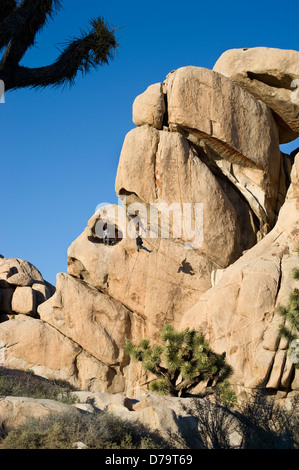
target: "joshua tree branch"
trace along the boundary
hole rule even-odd
[[[4,18],[0,25],[0,50],[7,46],[12,40],[14,44],[15,59],[21,60],[21,59],[28,48],[34,45],[35,37],[38,32],[46,23],[48,18],[51,18],[60,6],[60,0],[23,0],[18,7],[13,9],[9,15]]]
[[[16,0],[3,0],[1,1],[0,12],[0,22],[2,22],[8,15],[12,13],[12,11],[16,8],[17,4],[16,5]]]
[[[21,4],[7,17],[2,22],[0,25],[0,49],[9,45],[2,61],[5,59],[5,63],[12,65],[17,65],[24,55],[28,48],[32,47],[35,42],[35,37],[38,32],[47,22],[48,18],[51,18],[56,10],[60,7],[60,2],[57,0],[23,0]]]
[[[29,68],[13,64],[8,60],[3,60],[0,69],[0,79],[5,81],[6,90],[25,87],[37,87],[58,86],[66,84],[73,84],[76,75],[80,71],[84,74],[90,71],[90,69],[108,62],[112,57],[117,44],[113,31],[109,30],[102,19],[91,20],[92,30],[88,33],[79,38],[74,38],[65,48],[54,63],[48,66],[37,68]]]

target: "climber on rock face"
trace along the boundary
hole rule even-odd
[[[137,249],[138,253],[140,250],[141,249],[143,249],[148,252],[151,253],[151,250],[150,250],[143,246],[143,241],[140,235],[137,235],[136,239]]]

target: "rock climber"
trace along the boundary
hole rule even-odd
[[[136,239],[137,249],[138,253],[140,250],[140,249],[144,249],[146,251],[150,253],[153,251],[151,250],[150,250],[143,246],[143,241],[140,235],[137,235]]]

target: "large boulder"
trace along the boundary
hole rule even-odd
[[[130,205],[138,207],[138,202],[151,205],[151,212],[148,217],[152,223],[154,209],[157,207],[162,215],[166,216],[166,211],[176,206],[182,215],[192,206],[190,225],[195,226],[196,204],[202,204],[203,214],[203,239],[201,244],[196,246],[196,239],[188,239],[193,243],[192,247],[200,248],[203,254],[212,259],[221,266],[226,266],[239,257],[242,251],[255,244],[257,231],[253,221],[253,213],[249,205],[245,203],[243,198],[238,197],[238,190],[233,188],[224,177],[220,179],[202,159],[203,149],[200,153],[184,136],[177,132],[159,131],[148,126],[142,126],[131,131],[127,134],[121,153],[115,185],[119,197],[125,196],[126,200],[127,212],[130,212]],[[174,225],[171,230],[174,236],[177,228],[181,240],[188,241],[186,234]],[[161,225],[155,235],[161,237]],[[208,236],[213,230],[213,237]]]
[[[28,261],[14,258],[2,258],[0,261],[0,266],[1,282],[6,281],[9,285],[22,286],[29,286],[36,282],[44,282],[43,278],[39,270]]]
[[[238,85],[219,73],[201,67],[183,67],[171,73],[167,78],[164,85],[167,96],[169,126],[181,128],[187,133],[187,137],[198,145],[202,141],[211,149],[210,154],[221,168],[226,176],[243,187],[243,194],[248,200],[264,228],[263,236],[267,230],[266,225],[272,227],[275,219],[275,213],[279,180],[281,159],[277,128],[270,109],[267,105],[257,100]]]
[[[133,104],[133,122],[138,126],[147,124],[153,126],[158,129],[161,129],[163,124],[164,116],[166,109],[165,100],[165,96],[163,92],[163,88],[161,83],[157,83],[149,86],[145,92],[138,96],[135,100]]]
[[[36,419],[46,419],[50,414],[75,413],[77,412],[75,408],[71,406],[54,400],[46,399],[37,399],[25,397],[0,397],[0,428],[3,434],[5,434],[10,431],[17,428],[25,423],[27,419],[31,418]]]
[[[233,49],[223,53],[214,66],[213,70],[227,77],[258,99],[264,102],[273,110],[275,119],[279,129],[280,143],[286,143],[296,139],[299,135],[299,98],[298,94],[299,78],[299,52],[294,50],[286,50],[264,47],[257,47],[253,48]]]
[[[30,370],[40,377],[67,381],[72,385],[81,389],[94,390],[102,392],[108,391],[112,393],[124,391],[124,382],[122,374],[117,375],[117,370],[107,366],[93,355],[84,350],[80,345],[51,325],[40,320],[26,316],[20,315],[14,319],[0,323],[0,366],[11,369]],[[103,349],[100,342],[97,346],[99,357]]]
[[[69,340],[58,331],[49,325],[40,320],[21,315],[14,319],[6,321],[0,324],[1,360],[1,366],[23,370],[29,369],[38,375],[45,377],[66,380],[66,376],[69,381],[75,385],[79,385],[76,379],[76,358],[81,350],[79,346],[73,342]]]
[[[36,311],[36,297],[32,288],[28,286],[21,287],[22,286],[17,286],[13,294],[12,301],[12,311],[21,314],[34,314]]]
[[[130,315],[131,312],[127,309],[119,302],[113,300],[112,298],[80,280],[66,274],[60,273],[57,277],[57,292],[52,298],[51,302],[47,302],[41,305],[38,310],[41,320],[52,326],[59,331],[65,336],[71,339],[86,351],[97,359],[109,365],[115,364],[123,361],[123,348],[126,337],[129,337],[131,320]]]

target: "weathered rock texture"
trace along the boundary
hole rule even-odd
[[[166,109],[165,100],[165,96],[163,92],[163,88],[161,83],[157,83],[148,87],[147,90],[136,98],[133,104],[133,122],[138,126],[145,124],[149,124],[153,126],[158,129],[161,129],[163,124],[164,116]]]
[[[228,362],[233,366],[234,374],[232,381],[247,388],[253,388],[265,380],[267,388],[286,389],[292,384],[293,389],[298,390],[298,372],[286,354],[287,341],[279,338],[278,327],[282,320],[275,312],[277,305],[287,305],[289,293],[297,286],[292,276],[292,270],[298,266],[298,256],[294,249],[299,245],[298,190],[292,185],[289,191],[287,200],[282,209],[276,226],[260,243],[246,253],[235,263],[225,270],[217,284],[203,295],[198,303],[185,313],[180,328],[192,325],[197,329],[203,329],[216,350],[221,352],[226,351]],[[294,185],[298,183],[299,157],[298,153],[292,175]]]
[[[121,152],[115,187],[123,206],[112,205],[101,208],[91,217],[84,232],[73,242],[68,251],[68,273],[57,274],[56,294],[38,307],[39,318],[23,317],[0,324],[1,355],[5,366],[29,368],[43,376],[64,378],[78,387],[96,392],[124,393],[132,397],[145,393],[150,377],[124,354],[123,346],[126,338],[138,342],[144,336],[157,343],[164,322],[168,320],[175,328],[194,327],[202,329],[216,352],[226,351],[228,361],[234,368],[233,382],[238,390],[249,390],[263,380],[271,390],[292,393],[297,390],[299,381],[292,364],[286,356],[287,343],[278,338],[279,319],[275,311],[277,304],[287,302],[289,292],[295,285],[290,272],[299,262],[294,250],[299,243],[299,154],[295,159],[280,152],[277,122],[271,105],[220,73],[197,67],[184,67],[169,74],[164,83],[152,85],[134,101],[133,120],[137,126],[127,134]],[[5,303],[14,296],[14,305],[18,305],[20,296],[24,293],[23,311],[32,309],[28,285],[20,278],[17,292],[8,285]],[[137,252],[135,239],[137,231],[143,235],[144,245],[149,251]]]
[[[291,50],[288,51],[284,50],[262,47],[257,47],[248,49],[237,49],[229,50],[223,53],[216,63],[213,70],[220,73],[229,78],[258,99],[264,102],[273,110],[275,119],[279,128],[280,143],[285,143],[293,140],[299,136],[299,97],[298,93],[299,79],[299,52]]]

